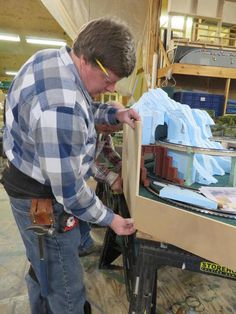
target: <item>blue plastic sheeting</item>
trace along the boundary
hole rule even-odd
[[[215,124],[213,120],[206,111],[198,109],[192,109],[187,105],[179,103],[170,98],[161,88],[151,89],[142,96],[133,106],[139,113],[142,119],[142,145],[155,144],[155,132],[157,126],[167,124],[168,128],[167,141],[173,143],[206,148],[224,149],[220,143],[212,141],[208,138],[212,137],[211,126]],[[212,156],[199,154],[195,154],[193,158],[193,166],[191,170],[191,183],[195,182],[206,185],[218,182],[213,175],[223,175],[230,172],[231,164],[231,159],[226,157]],[[173,166],[177,168],[179,178],[186,179],[187,175],[187,167],[190,156],[185,153],[176,152],[172,150],[168,150],[168,155],[173,158]]]

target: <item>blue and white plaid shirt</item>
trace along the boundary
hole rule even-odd
[[[57,201],[64,205],[65,210],[83,220],[105,225],[110,225],[114,215],[112,211],[101,203],[92,190],[87,186],[86,181],[91,174],[91,167],[94,161],[96,140],[96,133],[93,122],[99,123],[116,124],[115,114],[117,110],[110,106],[93,103],[84,86],[69,53],[70,49],[64,47],[59,50],[49,49],[38,52],[25,63],[16,76],[10,88],[6,103],[6,125],[4,133],[4,150],[11,163],[21,171],[41,183],[50,185]]]

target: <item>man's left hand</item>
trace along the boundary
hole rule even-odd
[[[130,127],[135,128],[135,121],[141,121],[141,117],[139,116],[138,112],[133,109],[134,108],[130,108],[128,109],[121,109],[116,112],[116,119],[122,123],[127,123]]]

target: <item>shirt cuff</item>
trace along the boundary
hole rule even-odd
[[[114,218],[114,214],[115,215],[113,211],[109,208],[105,206],[107,210],[106,213],[105,217],[101,220],[103,221],[97,222],[98,225],[103,226],[110,226]]]
[[[110,124],[119,124],[120,122],[120,121],[116,119],[116,113],[118,110],[119,109],[112,107],[114,108],[109,109],[108,114],[108,119]]]

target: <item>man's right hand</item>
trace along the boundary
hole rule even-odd
[[[133,109],[134,108],[130,108],[128,109],[118,109],[118,111],[116,113],[116,119],[122,123],[127,123],[130,127],[135,128],[135,121],[141,121],[141,118],[138,112]]]
[[[110,226],[111,229],[118,235],[129,235],[133,234],[136,230],[134,227],[134,220],[131,218],[124,218],[119,215],[115,214],[114,217],[114,218]]]

